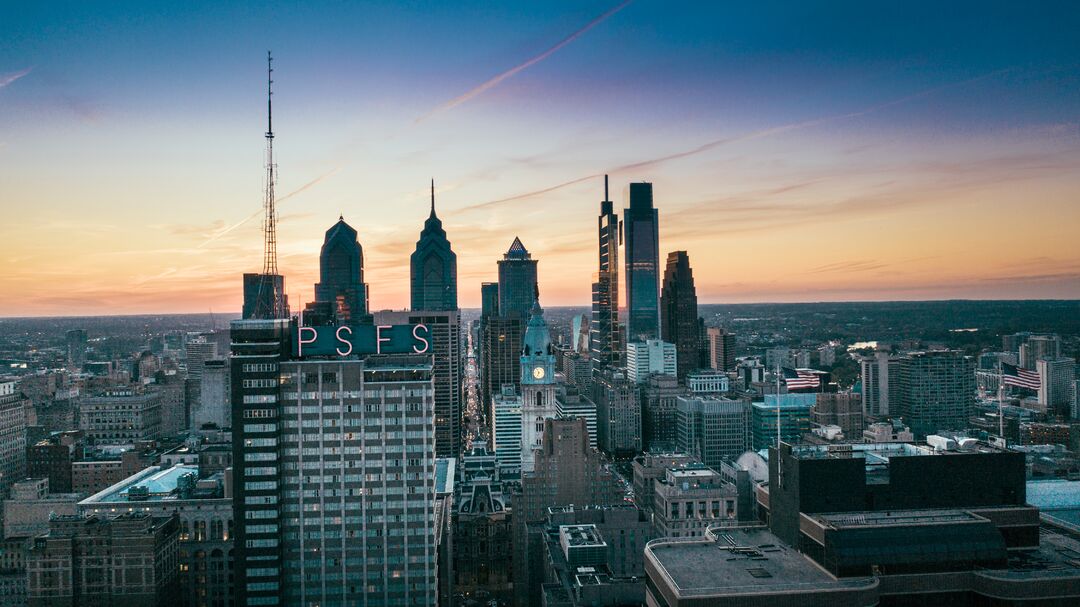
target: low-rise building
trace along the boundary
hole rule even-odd
[[[9,499],[3,501],[3,529],[4,537],[32,537],[48,532],[50,518],[54,516],[71,515],[76,514],[76,503],[85,495],[77,493],[50,493],[48,478],[22,480],[12,485]]]
[[[654,505],[652,509],[653,523],[658,537],[703,537],[705,529],[712,525],[736,520],[738,495],[735,485],[724,481],[719,473],[703,466],[690,466],[683,468],[668,468],[663,478],[654,481]]]

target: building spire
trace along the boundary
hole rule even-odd
[[[605,195],[604,200],[607,201],[609,200],[608,176],[607,174],[606,174],[605,173],[604,179],[604,183]]]
[[[435,207],[435,193],[434,180],[432,177],[431,182],[431,205],[430,218],[436,218]]]
[[[277,264],[276,241],[276,214],[274,189],[275,181],[275,167],[273,159],[272,102],[272,56],[270,51],[267,51],[267,76],[268,126],[265,134],[266,142],[266,166],[267,176],[264,206],[264,261],[263,274],[274,275],[278,274]]]

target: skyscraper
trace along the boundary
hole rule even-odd
[[[457,310],[457,259],[435,210],[434,181],[432,181],[431,202],[430,212],[410,260],[411,298],[411,309],[416,310]]]
[[[364,282],[362,248],[357,239],[357,232],[339,216],[339,221],[327,230],[320,254],[320,282],[315,285],[316,304],[322,307],[322,312],[329,314],[329,322],[340,325],[369,323],[367,286]]]
[[[661,336],[664,341],[674,344],[677,352],[677,378],[683,381],[688,372],[698,367],[700,362],[701,340],[696,291],[692,272],[686,251],[673,251],[668,256],[663,281],[660,304],[661,318]]]
[[[736,342],[734,333],[719,327],[708,327],[707,332],[707,337],[709,352],[709,363],[711,368],[720,371],[730,371],[735,369],[735,354]]]
[[[962,429],[968,427],[975,403],[975,384],[974,359],[956,350],[941,351],[913,352],[901,358],[899,362],[899,402],[894,412],[890,401],[890,411],[893,416],[900,415],[918,439],[941,430]]]
[[[459,310],[442,310],[382,311],[374,314],[376,325],[414,325],[423,324],[429,330],[435,389],[434,400],[436,439],[436,456],[442,458],[456,458],[461,452],[462,399],[461,385],[463,376]]]
[[[1024,342],[1019,345],[1019,358],[1020,366],[1027,369],[1035,369],[1037,361],[1044,358],[1057,358],[1061,356],[1061,341],[1059,335],[1031,335]]]
[[[733,460],[752,447],[752,409],[749,402],[713,396],[678,396],[676,400],[675,425],[674,432],[678,451],[696,456],[709,467],[719,469],[723,460]]]
[[[626,357],[626,377],[632,384],[646,384],[652,374],[676,375],[679,355],[674,344],[657,339],[651,339],[643,342],[631,342],[627,344]]]
[[[605,174],[605,196],[601,204],[600,214],[598,218],[598,270],[597,279],[592,286],[592,309],[589,344],[592,361],[597,368],[618,365],[621,359],[622,346],[618,316],[619,293],[618,274],[619,224],[608,193],[608,178]]]
[[[495,395],[500,394],[504,385],[511,385],[516,392],[520,385],[520,358],[522,351],[522,342],[525,323],[520,317],[512,317],[493,316],[483,319],[480,338],[480,384],[482,403],[484,407],[490,406],[491,400]]]
[[[624,212],[622,231],[625,253],[626,305],[628,316],[625,340],[629,342],[660,338],[658,234],[658,211],[653,205],[652,183],[630,183],[630,205]]]
[[[538,298],[537,265],[539,260],[534,260],[519,238],[515,238],[502,260],[498,260],[499,302],[499,314],[504,317],[517,317],[524,323],[528,320],[532,305]]]
[[[611,456],[634,455],[642,450],[642,410],[639,398],[639,386],[628,380],[622,370],[608,369],[594,378],[593,387],[597,414],[597,443],[600,449]]]
[[[885,352],[877,352],[874,356],[861,359],[862,406],[866,417],[881,418],[889,417],[891,413],[890,407],[898,406],[899,395],[900,375],[899,371],[900,359]]]
[[[496,282],[485,282],[481,284],[481,317],[484,318],[491,316],[497,316],[499,313],[499,284]]]
[[[1042,358],[1036,361],[1036,369],[1040,377],[1040,386],[1038,390],[1038,402],[1051,414],[1070,415],[1076,382],[1076,363],[1075,359],[1064,357],[1055,358]]]

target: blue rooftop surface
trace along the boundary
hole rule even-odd
[[[179,464],[170,468],[162,468],[158,466],[148,468],[87,499],[96,502],[126,502],[128,493],[133,487],[142,486],[146,487],[148,491],[148,500],[161,500],[175,492],[179,479],[186,474],[193,474],[198,477],[198,466]]]
[[[436,495],[452,493],[454,491],[456,467],[456,460],[449,458],[438,458],[435,463]]]
[[[778,400],[780,409],[808,409],[816,404],[817,397],[817,393],[789,393],[780,395],[770,394],[764,395],[764,401],[756,401],[752,403],[752,406],[760,409],[767,408],[775,411]]]
[[[1028,481],[1026,487],[1027,499],[1028,503],[1039,508],[1043,517],[1050,519],[1064,526],[1080,531],[1080,481],[1072,481],[1064,479],[1049,479]]]

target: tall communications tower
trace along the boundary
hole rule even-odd
[[[272,98],[272,55],[268,50],[267,57],[267,129],[265,133],[266,143],[266,177],[263,230],[264,240],[264,256],[262,274],[244,273],[244,302],[242,315],[244,319],[265,319],[288,318],[289,310],[285,290],[284,277],[278,273],[276,243],[275,172],[276,168],[273,159]]]

